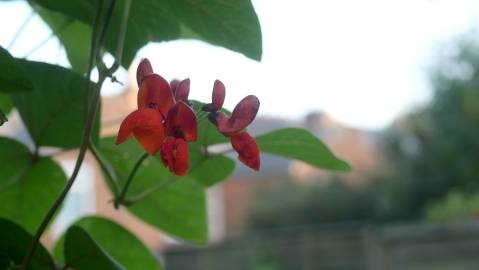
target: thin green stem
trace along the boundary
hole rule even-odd
[[[131,4],[131,0],[125,0],[125,5],[123,11],[123,19],[120,26],[119,36],[117,47],[115,54],[115,62],[112,67],[109,69],[115,69],[119,67],[117,66],[115,68],[115,63],[117,65],[121,64],[122,60],[124,46],[126,33],[127,31],[128,21]]]
[[[99,81],[96,85],[95,94],[93,101],[90,107],[88,116],[83,134],[82,141],[76,163],[73,172],[68,181],[66,186],[59,196],[55,201],[44,218],[34,237],[32,244],[25,258],[22,268],[23,270],[27,270],[33,257],[34,253],[39,242],[40,238],[43,233],[56,212],[61,205],[69,191],[75,181],[85,157],[86,152],[93,127],[93,125],[97,111],[97,106],[98,108],[100,98],[99,97],[101,87],[105,79],[105,76],[100,75]]]
[[[10,42],[6,48],[9,52],[13,46],[18,38],[34,16],[35,15],[35,11],[32,9],[31,13],[29,15],[22,24],[19,28]]]
[[[93,155],[99,164],[101,168],[104,173],[106,178],[109,183],[115,197],[116,195],[117,197],[118,188],[117,183],[117,179],[118,179],[114,169],[113,168],[109,162],[107,162],[100,152],[93,143],[90,142],[89,147],[90,150]]]
[[[91,135],[100,103],[100,96],[101,88],[107,76],[106,74],[100,73],[98,81],[95,85],[94,94],[88,108],[88,112],[84,127],[82,139],[77,160],[73,172],[68,181],[65,187],[53,204],[42,221],[34,236],[31,244],[23,262],[21,269],[26,270],[28,269],[40,240],[40,238],[43,233],[52,219],[54,215],[63,202],[66,196],[73,185],[76,179],[84,160],[87,149],[90,142]],[[105,35],[111,15],[105,22],[102,29],[101,34]],[[100,41],[99,43],[95,43],[95,47],[92,51],[93,55],[98,51],[101,45]],[[95,31],[92,35],[92,39],[101,41],[104,37],[97,38]],[[90,82],[90,78],[87,78],[87,91],[89,91],[91,86]],[[108,8],[113,9],[114,7],[115,0],[111,0],[113,4]]]
[[[171,178],[169,179],[164,181],[157,185],[138,194],[127,198],[123,200],[122,204],[128,206],[148,196],[162,188],[166,187],[175,182],[175,178]]]
[[[130,185],[139,168],[149,155],[148,153],[144,153],[137,161],[134,166],[129,175],[122,190],[120,194],[114,201],[114,206],[117,210],[118,209],[120,204],[122,204],[127,192]]]

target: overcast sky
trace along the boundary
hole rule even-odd
[[[345,124],[368,129],[379,129],[388,125],[393,119],[413,106],[427,100],[430,94],[427,82],[427,71],[436,54],[437,49],[447,42],[466,32],[479,22],[479,1],[469,0],[338,0],[257,0],[253,2],[259,17],[263,34],[263,58],[261,62],[250,60],[240,54],[197,41],[178,41],[148,45],[139,52],[135,64],[141,57],[148,57],[157,71],[167,79],[190,77],[192,81],[191,97],[206,101],[210,99],[213,82],[216,78],[221,79],[227,87],[226,106],[232,108],[246,94],[256,94],[261,100],[260,114],[298,119],[305,116],[309,111],[324,111]],[[18,28],[29,15],[30,11],[27,5],[21,2],[1,2],[0,7],[0,19],[2,27],[0,34],[0,45],[7,47]],[[34,18],[12,48],[14,56],[22,57],[49,34],[49,30],[38,18]],[[57,41],[53,39],[29,57],[33,59],[68,65],[65,55]],[[115,86],[107,85],[109,94],[115,93]],[[118,77],[126,81],[126,70]]]

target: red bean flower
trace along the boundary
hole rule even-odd
[[[209,118],[211,122],[216,125],[218,129],[224,136],[229,137],[234,150],[238,153],[238,159],[247,166],[255,170],[259,170],[260,166],[260,151],[253,137],[251,136],[244,130],[255,118],[259,109],[260,103],[257,97],[253,95],[249,95],[239,102],[234,109],[230,117],[220,111],[225,97],[225,87],[218,79],[214,85],[212,99],[212,103],[208,104],[203,107],[203,110],[209,112]]]
[[[116,144],[120,144],[133,136],[147,153],[154,155],[161,149],[161,159],[166,167],[172,172],[178,175],[186,175],[188,168],[188,142],[197,140],[197,123],[196,116],[192,110],[186,102],[189,94],[189,79],[180,82],[175,88],[175,95],[173,92],[169,83],[159,75],[153,72],[150,62],[146,59],[143,59],[137,69],[137,80],[139,87],[137,99],[138,109],[126,117],[121,124],[117,137]]]

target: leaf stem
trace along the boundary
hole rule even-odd
[[[144,153],[137,161],[134,166],[130,173],[122,190],[120,194],[114,201],[114,206],[117,210],[118,209],[120,204],[122,204],[127,192],[130,185],[137,171],[143,162],[149,155],[148,153]]]
[[[101,168],[105,175],[105,177],[109,182],[113,192],[114,196],[117,196],[118,192],[118,182],[117,180],[118,178],[113,168],[110,163],[108,163],[94,144],[90,142],[89,147],[90,150],[93,155],[99,164]]]
[[[169,179],[164,181],[157,185],[138,194],[124,199],[123,204],[128,206],[146,197],[162,188],[163,188],[175,182],[175,178],[171,178]]]

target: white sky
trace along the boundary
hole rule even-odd
[[[236,53],[197,41],[178,41],[148,45],[138,53],[136,62],[143,57],[148,57],[152,62],[155,70],[167,79],[190,77],[192,81],[191,98],[209,101],[214,80],[221,79],[227,86],[226,107],[231,108],[246,94],[256,94],[261,100],[260,114],[298,119],[311,111],[324,111],[343,123],[358,127],[373,129],[383,128],[402,112],[414,105],[426,101],[430,94],[427,82],[427,71],[429,63],[433,62],[436,50],[439,46],[465,32],[479,22],[479,1],[473,0],[307,0],[253,0],[254,5],[260,19],[263,35],[263,61],[256,62]],[[1,2],[0,7],[0,44],[5,48],[30,12],[24,2]],[[49,34],[49,30],[38,18],[34,18],[12,48],[12,55],[22,57]],[[64,52],[60,51],[59,42],[53,39],[28,58],[68,65]],[[116,85],[106,85],[110,94],[115,92]],[[126,71],[119,73],[120,80],[126,80]]]

